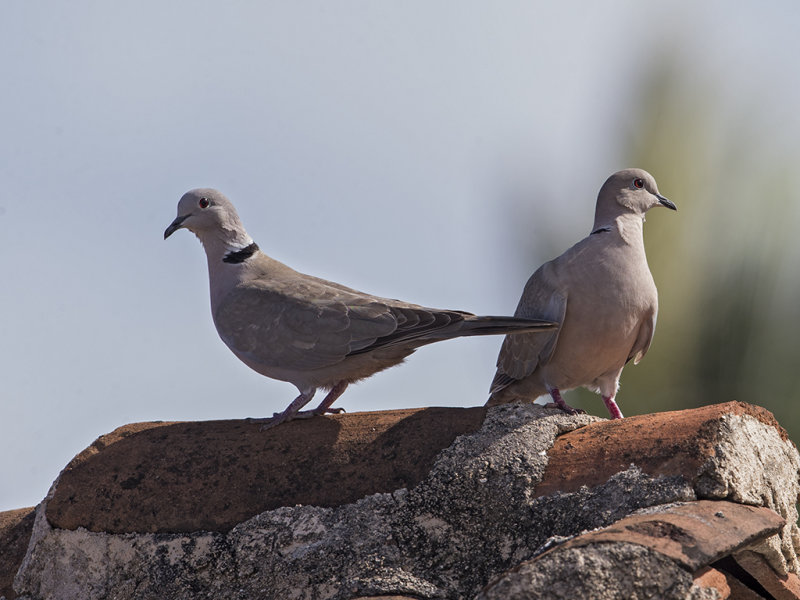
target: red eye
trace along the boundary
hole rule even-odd
[[[199,199],[198,203],[199,207],[203,209],[207,208],[210,204],[208,198],[203,197]]]
[[[644,187],[644,183],[643,179],[639,178],[635,178],[633,182],[633,186],[640,189]]]

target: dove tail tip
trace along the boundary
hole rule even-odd
[[[462,335],[485,335],[521,333],[552,330],[556,328],[559,324],[554,322],[540,319],[528,319],[513,317],[480,316],[464,320],[465,331]]]

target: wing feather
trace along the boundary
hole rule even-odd
[[[541,332],[507,335],[503,342],[497,361],[497,371],[490,389],[492,393],[500,390],[517,380],[520,380],[533,373],[540,364],[546,364],[551,358],[557,342],[560,328]],[[568,300],[566,293],[559,289],[552,263],[546,263],[531,276],[526,285],[515,313],[515,317],[544,319],[560,323],[564,320]]]
[[[257,363],[278,368],[316,369],[334,365],[351,355],[411,342],[427,336],[436,330],[447,326],[469,314],[456,311],[442,311],[367,295],[339,285],[329,285],[326,281],[306,276],[302,280],[276,281],[253,281],[242,283],[232,290],[219,305],[214,316],[219,334],[229,347]]]

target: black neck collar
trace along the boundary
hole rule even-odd
[[[238,251],[228,253],[222,258],[223,262],[231,264],[238,264],[243,262],[249,258],[259,250],[258,245],[254,242]]]
[[[611,231],[611,227],[605,226],[606,227],[601,227],[593,231],[592,231],[590,235],[599,234],[597,233],[607,232]]]

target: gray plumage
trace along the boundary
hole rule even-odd
[[[220,337],[236,356],[253,370],[268,377],[293,383],[301,393],[284,412],[268,421],[269,427],[295,417],[300,409],[311,400],[317,388],[330,390],[325,399],[310,415],[338,411],[329,407],[349,384],[400,363],[419,346],[455,337],[541,330],[555,327],[554,323],[537,319],[502,317],[478,317],[467,312],[435,309],[366,294],[335,283],[300,273],[262,253],[245,230],[231,202],[221,193],[212,189],[197,189],[186,193],[178,203],[178,216],[164,233],[165,239],[180,228],[188,228],[201,240],[207,256],[213,320]]]
[[[655,180],[648,172],[638,169],[628,169],[613,174],[603,185],[598,195],[594,223],[591,234],[553,260],[542,265],[527,282],[515,313],[517,317],[535,316],[558,322],[560,327],[550,331],[509,336],[504,340],[497,361],[497,371],[490,389],[489,405],[536,398],[549,393],[557,406],[569,412],[576,412],[563,401],[559,392],[582,386],[601,394],[613,419],[623,417],[615,401],[623,366],[630,360],[637,364],[648,351],[654,334],[658,307],[657,290],[647,263],[643,239],[643,224],[646,212],[657,205],[677,210],[674,204],[659,194]]]

